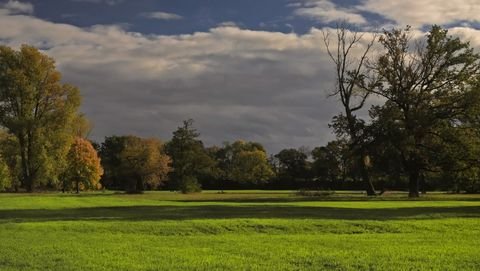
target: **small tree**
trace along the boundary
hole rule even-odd
[[[103,173],[99,158],[96,151],[88,140],[81,138],[76,138],[73,143],[67,156],[67,160],[68,164],[66,173],[64,175],[67,180],[64,180],[64,185],[63,189],[69,187],[74,183],[76,191],[79,194],[81,186],[88,189],[99,189],[101,186],[99,182],[100,178]]]
[[[224,177],[230,181],[233,181],[239,183],[251,183],[256,184],[265,182],[275,175],[269,163],[267,155],[265,150],[261,144],[254,142],[247,142],[239,140],[231,144],[226,142],[223,151],[223,157],[219,164],[221,169],[224,173]]]

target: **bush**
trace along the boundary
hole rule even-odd
[[[181,181],[179,187],[181,192],[185,194],[188,193],[201,192],[201,187],[196,177],[190,176],[185,176]]]
[[[12,180],[9,169],[7,165],[4,161],[4,160],[0,158],[0,192],[6,191],[7,190],[11,188],[12,184]]]
[[[297,193],[297,195],[301,196],[316,197],[321,197],[334,195],[335,193],[334,191],[322,190],[314,190],[300,189]]]

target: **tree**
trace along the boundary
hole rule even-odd
[[[96,151],[88,140],[78,137],[74,141],[67,156],[67,160],[68,164],[66,172],[63,176],[67,179],[64,183],[63,190],[71,186],[68,184],[75,184],[76,193],[79,193],[81,187],[88,189],[99,189],[101,186],[99,182],[100,178],[103,173],[103,169],[101,166],[99,158]]]
[[[0,174],[3,175],[4,185],[3,185],[5,189],[13,189],[18,192],[19,181],[18,183],[18,177],[20,174],[20,170],[19,168],[20,164],[20,160],[18,152],[18,143],[16,137],[10,134],[5,131],[0,131],[0,164],[2,168],[2,172],[4,172]],[[8,168],[8,174],[6,173]],[[4,164],[6,167],[5,169]]]
[[[227,154],[226,166],[225,170],[229,173],[227,175],[229,180],[239,183],[251,183],[255,184],[264,183],[274,176],[273,171],[268,161],[268,158],[265,150],[261,144],[254,142],[237,141],[232,144],[226,143],[224,147]]]
[[[171,180],[173,183],[173,187],[183,193],[196,192],[200,191],[201,189],[198,179],[205,175],[209,175],[215,163],[205,150],[203,142],[198,139],[200,134],[193,127],[193,120],[190,119],[183,122],[183,126],[179,127],[173,134],[171,141],[166,144],[166,152],[170,157],[172,170],[170,174]]]
[[[119,169],[126,185],[124,185],[126,191],[130,193],[136,193],[141,192],[147,188],[153,189],[157,189],[165,182],[170,171],[169,162],[170,164],[170,159],[164,152],[164,146],[160,140],[151,138],[152,139],[144,139],[133,136],[129,136],[125,138],[125,144],[120,153],[120,165]]]
[[[70,85],[60,83],[61,75],[55,68],[54,60],[39,52],[36,48],[24,45],[17,51],[5,46],[0,46],[0,124],[7,129],[9,133],[15,136],[18,142],[18,152],[20,157],[21,181],[27,191],[32,191],[40,181],[54,181],[65,166],[64,162],[73,138],[70,127],[80,104],[80,97],[78,89]]]
[[[120,155],[125,147],[127,138],[126,136],[110,136],[105,138],[104,142],[101,143],[99,154],[100,154],[102,167],[104,168],[104,174],[102,177],[101,182],[104,187],[116,189],[122,189],[122,181],[123,177],[121,175],[121,159]]]
[[[442,141],[442,135],[436,132],[437,128],[445,122],[455,123],[458,117],[469,107],[468,100],[464,98],[469,92],[470,80],[475,79],[480,67],[479,62],[480,56],[474,53],[468,43],[447,35],[447,31],[437,26],[433,26],[424,40],[419,40],[412,45],[412,37],[409,26],[403,30],[396,29],[385,31],[380,41],[386,51],[379,58],[375,68],[381,83],[370,87],[370,92],[379,95],[387,100],[384,106],[374,108],[372,113],[376,121],[388,123],[391,130],[387,133],[392,135],[389,139],[398,151],[402,159],[402,165],[409,178],[409,197],[419,197],[419,181],[423,172],[429,169],[429,153],[436,151],[432,146],[432,137]]]
[[[341,103],[343,107],[344,112],[337,116],[333,120],[333,126],[338,137],[343,137],[348,140],[350,150],[356,157],[363,181],[368,196],[376,195],[374,187],[370,179],[367,166],[364,163],[368,155],[368,151],[365,146],[366,137],[364,132],[365,130],[365,122],[357,116],[356,112],[362,109],[370,94],[369,90],[371,86],[376,84],[376,78],[369,78],[370,72],[367,66],[368,58],[370,51],[376,40],[375,35],[364,45],[364,35],[360,33],[347,30],[346,25],[342,24],[337,27],[334,50],[330,44],[330,32],[323,32],[325,46],[330,57],[335,65],[336,79],[336,87],[331,96],[339,97]],[[360,50],[358,59],[354,58],[355,50]],[[363,44],[364,48],[359,48]]]
[[[282,178],[286,178],[294,182],[297,180],[304,180],[308,178],[310,174],[310,168],[309,164],[307,160],[308,156],[307,153],[297,149],[291,148],[282,150],[274,156],[278,159],[279,165],[279,176]]]
[[[348,166],[348,146],[346,146],[345,142],[339,141],[330,141],[326,146],[318,147],[313,149],[312,152],[313,163],[312,168],[315,178],[322,180],[326,180],[330,182],[333,186],[337,180],[345,181],[348,172],[351,167]]]
[[[12,186],[12,178],[10,170],[7,164],[3,158],[3,157],[0,156],[0,192],[4,191],[11,188]]]

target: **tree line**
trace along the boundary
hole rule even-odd
[[[449,35],[446,30],[434,25],[425,36],[416,37],[409,27],[389,30],[377,35],[373,35],[352,31],[341,25],[334,32],[324,32],[324,47],[331,59],[336,76],[336,85],[330,96],[338,99],[343,111],[335,116],[330,125],[338,138],[310,151],[306,148],[288,148],[270,156],[260,143],[243,141],[227,142],[220,146],[205,146],[191,120],[185,120],[168,141],[134,136],[108,136],[101,144],[87,140],[90,129],[89,121],[79,112],[81,97],[78,88],[61,82],[61,75],[56,69],[54,61],[33,47],[25,45],[18,50],[0,45],[0,124],[3,128],[0,135],[0,191],[31,191],[42,189],[73,191],[104,189],[116,189],[136,193],[146,190],[169,189],[186,193],[209,189],[313,189],[317,190],[360,189],[373,196],[388,190],[408,190],[411,197],[417,197],[428,190],[447,190],[455,192],[480,192],[480,57],[467,42]]]

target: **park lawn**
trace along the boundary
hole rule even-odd
[[[480,196],[432,194],[417,200],[407,200],[405,193],[394,193],[373,199],[365,197],[361,193],[345,192],[323,197],[301,197],[290,191],[229,191],[223,194],[207,191],[199,194],[183,195],[171,192],[149,192],[142,195],[129,195],[114,193],[88,193],[79,195],[55,193],[33,194],[0,194],[0,270],[480,270]]]

